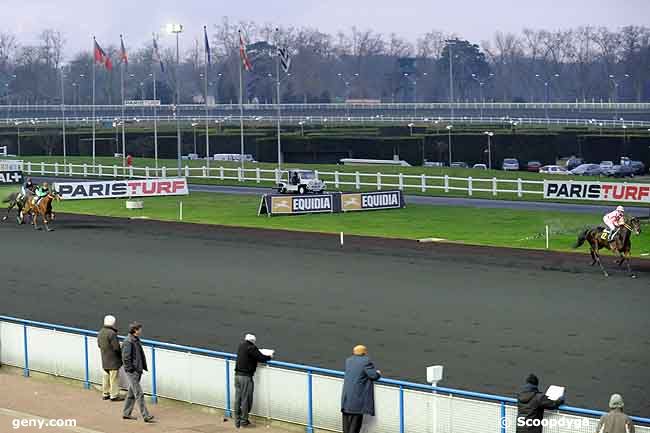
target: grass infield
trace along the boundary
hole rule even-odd
[[[407,205],[406,209],[334,214],[320,214],[270,217],[257,215],[260,198],[255,196],[209,193],[193,193],[189,196],[145,198],[143,210],[126,210],[124,199],[78,200],[55,203],[55,209],[60,212],[119,217],[142,217],[167,221],[179,221],[179,203],[183,201],[183,221],[191,223],[214,224],[218,225],[331,233],[408,239],[439,238],[447,241],[477,245],[539,249],[545,249],[545,226],[549,225],[550,237],[550,250],[573,251],[572,246],[580,230],[589,225],[599,225],[601,215],[576,213],[420,205]],[[650,235],[643,233],[633,238],[633,255],[637,257],[641,254],[650,252]],[[17,187],[0,187],[0,197],[4,197]],[[578,251],[587,252],[586,246]]]

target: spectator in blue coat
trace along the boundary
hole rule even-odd
[[[362,427],[364,414],[375,416],[374,399],[374,381],[378,380],[381,376],[380,370],[376,369],[373,363],[369,358],[367,348],[362,345],[358,345],[353,348],[353,356],[346,359],[344,382],[341,403],[343,433],[359,433]]]

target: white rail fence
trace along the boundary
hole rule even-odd
[[[401,190],[418,191],[424,193],[428,191],[463,192],[470,196],[480,193],[495,196],[506,194],[512,197],[522,198],[526,195],[542,196],[544,182],[534,180],[475,177],[457,177],[446,175],[439,176],[422,174],[385,173],[377,172],[373,173],[363,172],[316,171],[317,176],[326,182],[329,188],[338,189],[342,187],[353,188],[357,190],[366,189],[380,190],[397,188]],[[180,175],[177,168],[161,167],[157,168],[147,167],[125,167],[114,165],[66,164],[37,162],[39,163],[25,162],[22,168],[27,175],[50,176],[122,178],[149,178],[173,176],[179,175],[192,179],[214,180],[224,182],[252,183],[267,186],[275,186],[280,180],[281,170],[272,169],[213,166],[191,167],[187,165],[181,168]]]
[[[373,433],[515,433],[516,409],[512,398],[386,379],[382,379],[375,387],[376,416],[369,422],[366,432]],[[33,371],[79,380],[87,387],[101,382],[101,356],[97,347],[96,332],[51,324],[0,316],[0,364],[21,368],[27,377]],[[256,396],[252,413],[267,420],[278,420],[304,426],[308,433],[318,429],[336,432],[341,431],[340,398],[343,372],[307,366],[274,361],[259,369],[256,375]],[[145,351],[151,370],[143,376],[143,389],[155,402],[161,397],[222,409],[230,417],[234,402],[234,375],[235,355],[227,353],[148,340],[144,340]],[[545,433],[590,433],[595,432],[600,411],[563,406],[560,411],[549,412],[545,418],[554,422],[555,426],[543,429]],[[634,418],[639,433],[650,433],[650,418]]]

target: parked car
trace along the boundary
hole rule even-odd
[[[635,176],[636,175],[641,175],[645,174],[646,170],[644,163],[640,161],[632,161],[631,160],[630,165],[634,171]]]
[[[584,162],[583,158],[574,157],[570,157],[567,161],[566,164],[566,168],[567,170],[571,170],[583,164],[584,164]]]
[[[632,166],[624,165],[614,165],[613,167],[605,172],[605,175],[609,177],[617,177],[621,178],[626,177],[634,177],[634,170]]]
[[[540,161],[529,161],[527,164],[527,171],[532,172],[539,172],[539,170],[542,166],[542,165]]]
[[[547,165],[540,168],[539,173],[546,174],[552,174],[567,175],[571,173],[565,169],[565,168],[558,165]]]
[[[601,161],[599,165],[603,171],[606,171],[612,168],[614,165],[613,161]]]
[[[425,159],[424,166],[427,167],[438,167],[438,168],[447,166],[445,162],[435,161],[426,161]]]
[[[570,169],[570,173],[574,175],[593,176],[599,176],[604,173],[599,164],[582,164],[577,167],[571,170]]]
[[[468,168],[468,164],[464,162],[452,162],[451,167],[452,168]]]
[[[503,161],[502,165],[502,169],[505,171],[518,171],[519,169],[519,163],[517,159],[513,158],[505,158]]]
[[[472,168],[475,169],[487,170],[487,168],[486,164],[478,163],[480,164],[474,164]]]

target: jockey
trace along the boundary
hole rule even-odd
[[[47,182],[43,182],[40,186],[36,188],[35,192],[34,205],[38,204],[38,202],[50,192],[49,189],[49,185]]]
[[[21,189],[21,198],[26,198],[28,194],[28,192],[34,193],[35,187],[35,186],[32,181],[31,177],[28,177],[23,185]]]
[[[609,236],[608,241],[611,242],[618,231],[618,228],[625,224],[624,212],[625,213],[623,206],[618,206],[615,210],[607,214],[603,217],[603,221],[609,229]]]

